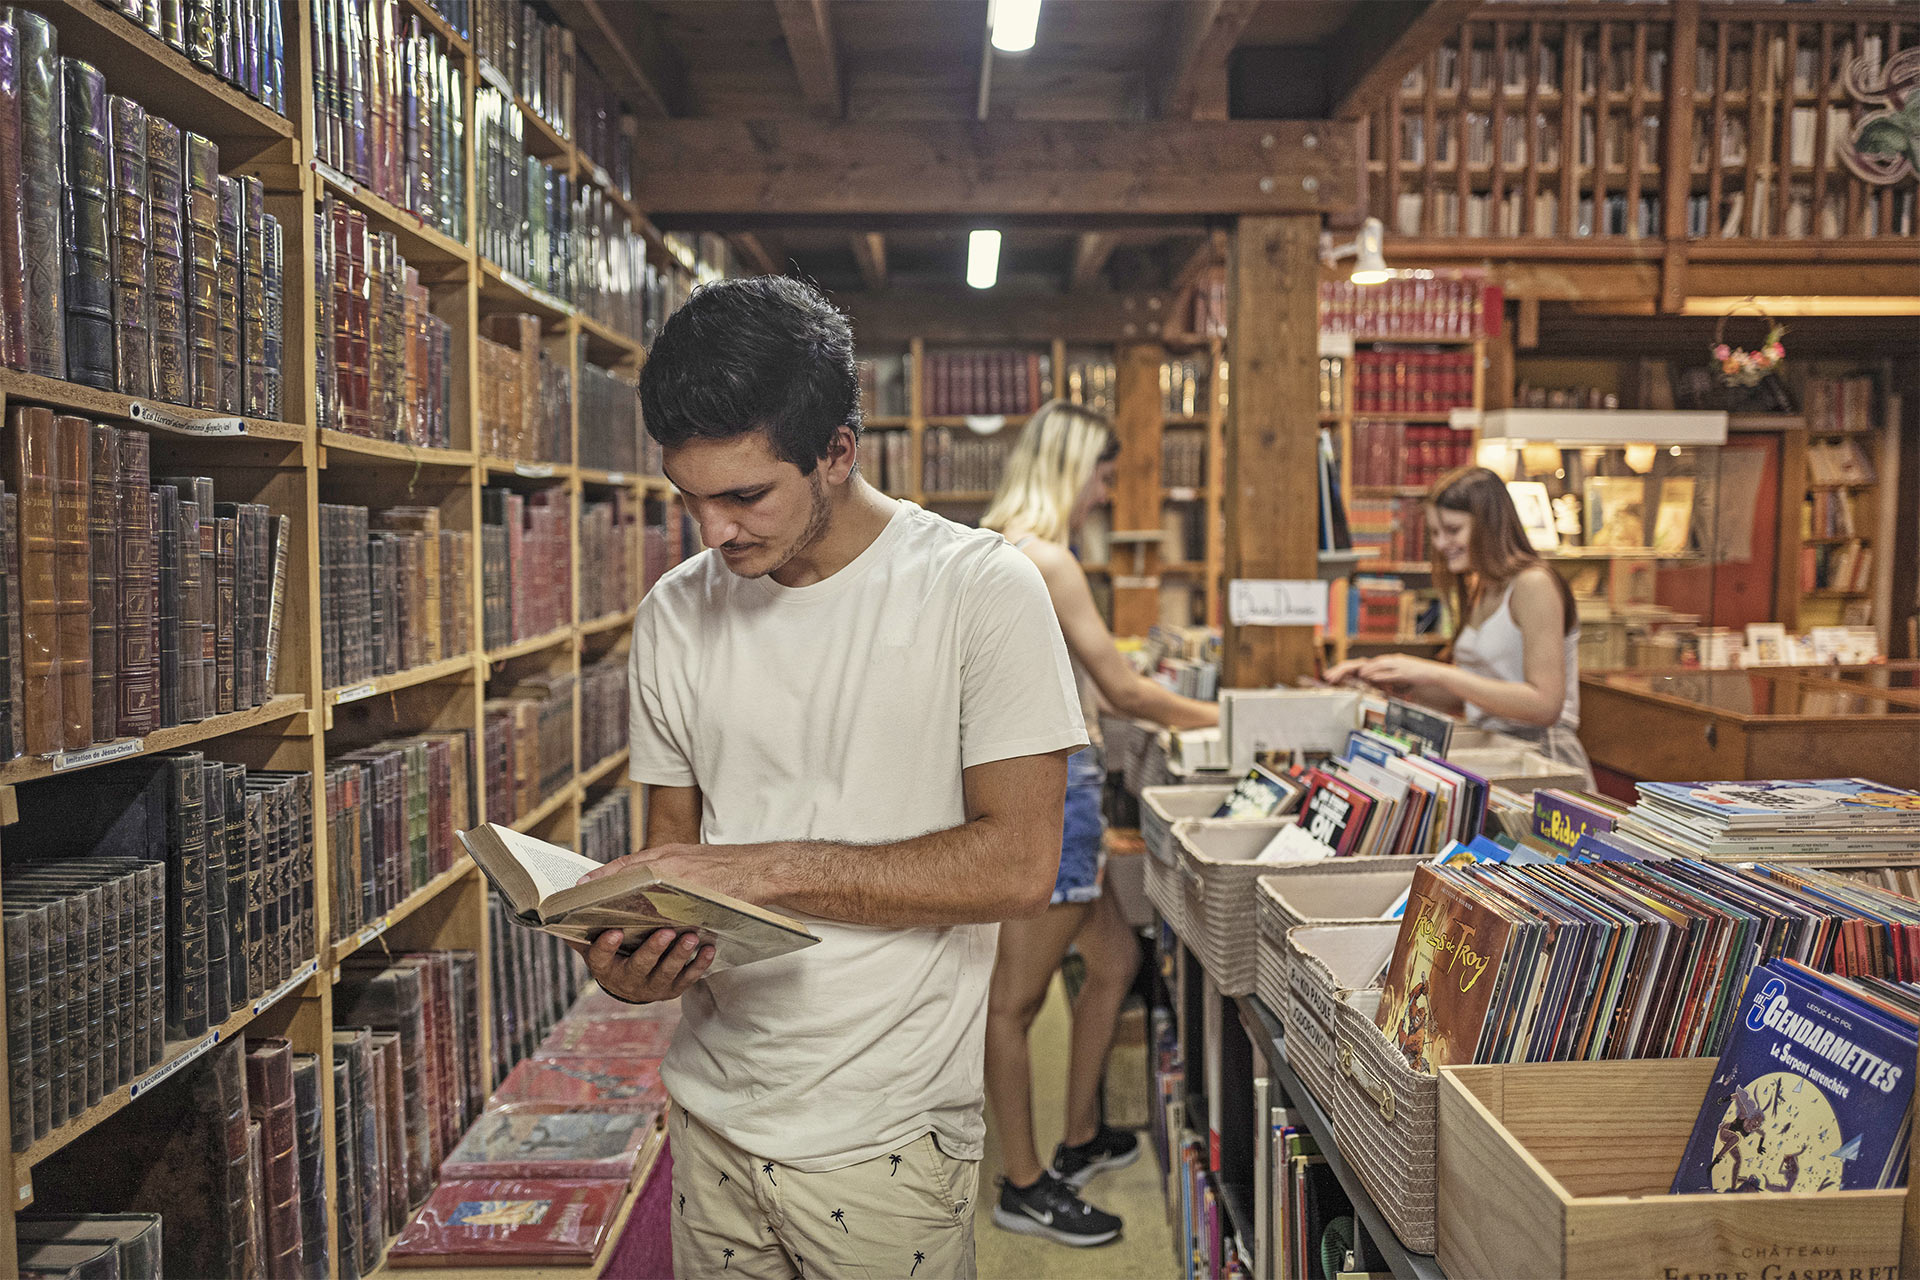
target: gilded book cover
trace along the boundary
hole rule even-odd
[[[1443,1066],[1473,1063],[1495,990],[1511,927],[1510,922],[1463,892],[1445,871],[1424,864],[1415,869],[1410,897],[1384,982],[1376,1023],[1404,1055],[1410,1068],[1432,1074]]]

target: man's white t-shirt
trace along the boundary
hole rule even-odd
[[[644,599],[636,620],[631,662],[631,777],[649,785],[701,787],[704,843],[723,845],[801,839],[878,845],[964,824],[962,769],[998,760],[1077,747],[1088,741],[1060,629],[1038,570],[998,534],[964,527],[902,501],[881,534],[852,562],[823,581],[798,588],[733,575],[717,552],[705,551],[665,576]],[[819,945],[702,980],[682,998],[683,1020],[661,1071],[675,1102],[747,1152],[810,1172],[837,1169],[889,1152],[931,1130],[951,1156],[981,1158],[985,1003],[998,925],[891,929],[809,920]]]

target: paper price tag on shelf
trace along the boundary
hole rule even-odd
[[[375,924],[361,930],[356,939],[356,947],[363,947],[380,936],[388,929],[390,922],[388,918],[383,918]]]
[[[317,159],[311,162],[313,171],[326,182],[349,193],[357,192],[357,185],[344,173],[326,162]]]
[[[206,418],[191,417],[140,401],[134,401],[129,404],[127,417],[134,422],[168,431],[189,435],[217,437],[245,435],[245,422],[243,418],[235,416],[222,416]]]
[[[542,479],[551,478],[555,473],[555,467],[551,464],[516,464],[513,471],[518,477],[533,479]]]
[[[611,485],[623,485],[627,483],[627,477],[626,473],[619,471],[615,471],[607,473],[607,483]]]
[[[198,1059],[218,1043],[220,1036],[219,1030],[209,1033],[178,1056],[129,1086],[129,1098],[135,1098],[155,1087]]]
[[[257,1015],[286,996],[318,971],[318,959],[310,959],[289,979],[272,992],[264,995],[255,1001],[252,1007],[253,1014]]]
[[[31,1183],[21,1183],[16,1190],[17,1202],[23,1205],[30,1204],[33,1197],[33,1189]]]
[[[139,754],[144,746],[144,738],[129,738],[76,751],[55,753],[50,758],[51,769],[56,772],[89,766]]]
[[[1242,579],[1229,581],[1228,602],[1229,619],[1234,626],[1301,626],[1326,625],[1328,618],[1328,583],[1317,580]]]
[[[339,690],[334,697],[335,705],[344,704],[373,696],[377,690],[374,682],[368,682]]]

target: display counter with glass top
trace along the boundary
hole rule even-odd
[[[1920,787],[1920,691],[1915,685],[1917,663],[1854,668],[1784,668],[1734,671],[1680,670],[1583,673],[1580,735],[1596,768],[1632,781],[1682,781],[1794,777],[1868,776],[1899,786]]]

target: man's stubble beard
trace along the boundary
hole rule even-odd
[[[814,544],[824,533],[831,519],[831,507],[827,498],[824,480],[817,467],[808,477],[811,499],[807,523],[802,532],[777,562],[761,573],[755,573],[752,577],[763,577],[779,571]]]

